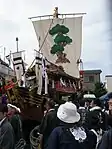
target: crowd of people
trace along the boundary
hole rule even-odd
[[[57,104],[51,99],[48,99],[45,104],[45,110],[43,118],[38,128],[38,132],[41,136],[39,141],[40,145],[39,147],[42,149],[112,149],[112,94],[110,94],[109,101],[105,103],[96,98],[94,99],[80,99],[78,103],[76,104],[71,101],[68,101],[63,104],[59,105],[55,105]],[[20,109],[13,105],[4,103],[0,103],[0,149],[21,149],[25,148],[25,142],[22,129],[22,122],[20,116]]]
[[[47,111],[45,114],[41,124],[39,127],[39,131],[42,136],[41,139],[41,149],[112,149],[112,94],[110,94],[109,101],[105,103],[96,98],[94,99],[81,99],[78,104],[75,105],[72,101],[70,101],[60,105],[59,108],[55,109],[55,105],[53,101],[51,100],[47,101],[46,106]]]

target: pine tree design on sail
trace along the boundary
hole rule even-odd
[[[54,44],[51,48],[51,52],[50,50],[51,54],[55,55],[54,54],[58,55],[57,56],[57,59],[55,63],[70,63],[70,60],[65,57],[67,56],[65,52],[64,54],[65,46],[70,44],[71,42],[72,44],[72,39],[68,36],[67,35],[68,31],[69,33],[69,28],[65,27],[67,26],[57,24],[57,25],[52,28],[49,32],[50,35],[54,37],[55,37],[54,40]]]

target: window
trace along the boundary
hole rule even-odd
[[[94,82],[94,76],[89,76],[89,82]]]
[[[89,82],[89,77],[85,76],[84,78],[84,82]]]
[[[84,79],[85,84],[86,83],[90,83],[94,82],[94,76],[85,76]]]

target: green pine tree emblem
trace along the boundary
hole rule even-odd
[[[68,36],[67,35],[68,31],[69,33],[69,29],[63,25],[60,25],[58,24],[52,28],[49,32],[50,35],[55,36],[54,40],[54,44],[51,48],[51,54],[56,54],[57,56],[56,64],[57,63],[70,63],[70,62],[66,57],[66,53],[64,53],[65,46],[71,43],[72,41],[72,39]]]

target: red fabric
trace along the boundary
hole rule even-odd
[[[83,75],[84,73],[84,71],[82,70],[80,70],[80,75]]]

